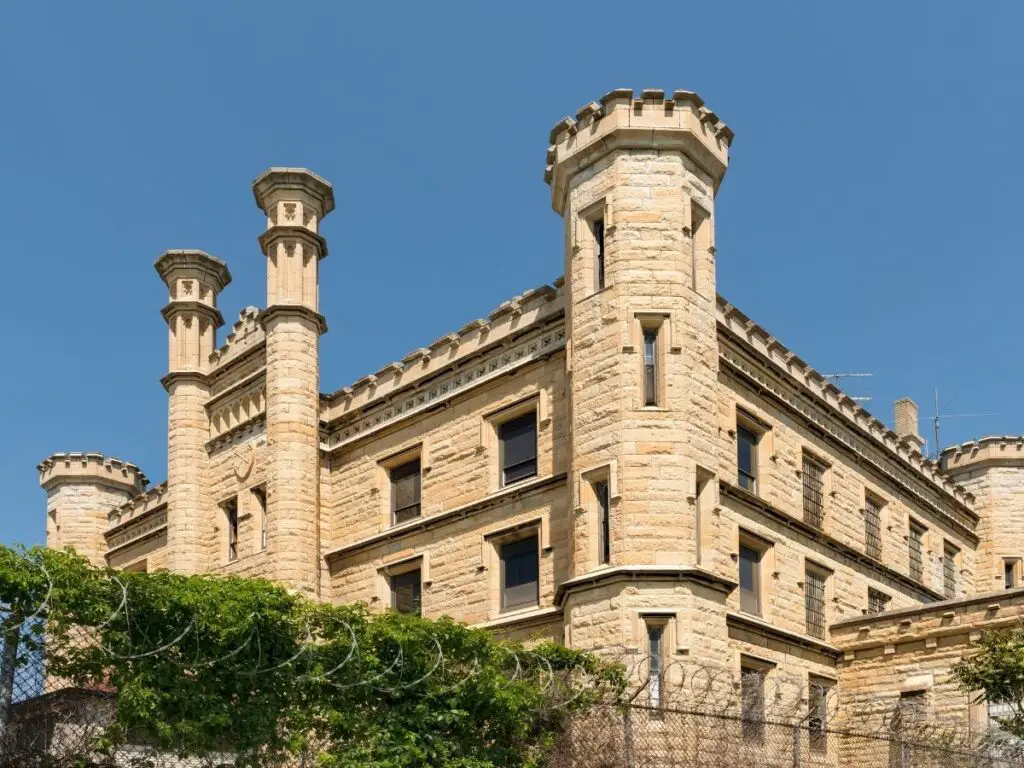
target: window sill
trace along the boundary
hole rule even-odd
[[[519,609],[500,614],[497,618],[473,625],[473,628],[488,629],[528,622],[541,621],[562,615],[562,610],[555,606],[543,608],[535,606]]]

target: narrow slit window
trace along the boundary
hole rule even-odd
[[[606,285],[605,233],[605,226],[603,217],[595,220],[591,223],[591,228],[593,237],[595,261],[595,290],[602,290]]]
[[[816,568],[808,566],[805,571],[805,600],[806,632],[813,637],[820,639],[825,638],[825,598],[827,578],[827,574]]]
[[[664,681],[664,642],[666,621],[646,622],[649,667],[648,680],[648,698],[650,707],[659,708],[662,704],[662,689]]]
[[[815,528],[821,529],[824,521],[824,486],[825,466],[805,453],[803,456],[802,469],[803,503],[804,521]]]
[[[597,505],[599,537],[599,564],[606,565],[610,563],[611,535],[609,493],[609,486],[607,481],[603,480],[593,483],[593,489]]]
[[[261,487],[257,487],[252,489],[252,494],[256,502],[259,517],[260,533],[260,537],[259,541],[260,551],[267,550],[268,538],[267,517],[266,494],[265,489]]]
[[[882,552],[881,525],[881,503],[871,495],[867,495],[865,499],[865,549],[868,556],[876,560],[881,560]]]
[[[499,427],[499,438],[501,446],[502,478],[502,486],[508,485],[537,475],[537,438],[536,413],[532,411],[503,423]]]
[[[822,753],[828,750],[827,734],[828,720],[828,700],[832,690],[833,682],[824,679],[812,677],[809,681],[808,702],[808,731],[809,747],[812,752]]]
[[[759,742],[763,740],[765,727],[765,670],[760,668],[745,665],[741,666],[741,730],[744,740]]]
[[[228,545],[227,554],[229,563],[235,561],[238,557],[238,534],[239,530],[238,515],[238,499],[235,497],[223,503],[228,537]]]
[[[390,469],[393,523],[398,524],[419,517],[421,512],[421,465],[420,458],[416,459]]]
[[[959,549],[949,542],[945,542],[943,550],[943,581],[944,595],[948,600],[957,597],[958,585],[958,577],[956,563],[957,556],[959,555]]]
[[[909,573],[912,579],[919,582],[923,581],[923,540],[925,529],[921,526],[912,521],[910,525],[908,545],[909,567]]]
[[[691,207],[691,289],[697,292],[699,280],[698,278],[700,261],[710,245],[708,235],[708,214],[694,203]]]
[[[762,552],[748,545],[741,544],[739,552],[739,574],[741,611],[755,615],[761,615],[761,568]]]
[[[1011,589],[1018,586],[1017,566],[1018,560],[1014,559],[1003,560],[1004,564],[1004,587],[1007,589]]]
[[[752,493],[757,493],[757,449],[760,436],[750,429],[743,425],[737,425],[737,449],[738,483],[740,487]]]
[[[645,406],[659,406],[658,389],[659,374],[658,367],[658,328],[646,326],[643,330],[643,393]]]

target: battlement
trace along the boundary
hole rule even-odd
[[[544,285],[525,292],[502,303],[488,314],[487,319],[476,319],[462,326],[458,331],[444,335],[427,346],[412,351],[400,360],[389,363],[375,373],[363,377],[352,384],[329,395],[322,395],[322,417],[330,421],[352,413],[359,413],[370,404],[393,394],[398,390],[435,375],[457,360],[465,359],[486,347],[498,342],[562,311],[561,290],[550,285]],[[556,285],[564,285],[560,278]]]
[[[247,306],[241,310],[238,320],[233,323],[231,332],[227,336],[224,344],[209,355],[210,364],[217,365],[225,363],[262,342],[265,338],[265,333],[259,321],[260,310],[253,306]]]
[[[1001,466],[1024,467],[1024,436],[988,436],[944,449],[940,457],[943,470],[948,474],[955,475],[965,471],[987,466]]]
[[[728,164],[728,151],[735,134],[693,91],[677,90],[668,99],[662,89],[644,89],[636,99],[632,89],[615,89],[604,95],[599,102],[590,102],[577,111],[575,117],[565,117],[557,123],[550,132],[544,177],[552,192],[552,206],[561,215],[569,178],[578,171],[615,149],[674,149],[683,151],[707,172],[717,190]]]
[[[127,490],[134,494],[143,492],[149,481],[138,466],[114,457],[107,457],[99,453],[59,453],[53,454],[42,461],[37,467],[42,487],[48,490],[62,483],[101,484],[113,486],[121,490]]]
[[[166,502],[167,483],[164,482],[138,494],[124,504],[111,508],[108,513],[108,526],[112,528],[137,518],[165,504]]]

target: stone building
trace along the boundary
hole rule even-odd
[[[564,221],[564,277],[509,299],[489,314],[415,350],[348,386],[323,392],[319,378],[319,262],[329,254],[319,222],[335,208],[331,184],[305,169],[271,168],[253,182],[256,204],[265,215],[266,307],[247,307],[218,348],[218,296],[231,280],[226,263],[199,250],[167,251],[154,266],[167,287],[168,369],[162,380],[169,399],[167,480],[151,487],[139,467],[96,453],[56,453],[38,466],[48,501],[47,542],[119,569],[266,576],[317,599],[444,615],[517,638],[547,637],[584,649],[632,649],[662,660],[688,659],[767,677],[786,674],[890,702],[923,691],[947,717],[969,718],[968,697],[952,689],[947,670],[985,626],[1014,618],[1023,602],[1021,562],[1024,551],[1024,438],[992,438],[946,450],[939,464],[922,456],[914,402],[898,401],[892,431],[720,295],[716,283],[715,196],[727,170],[732,131],[694,92],[615,90],[554,125],[544,170],[554,210]]]

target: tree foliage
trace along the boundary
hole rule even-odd
[[[393,613],[373,614],[362,605],[338,606],[309,601],[267,581],[229,577],[118,573],[94,568],[76,555],[39,548],[23,552],[0,547],[0,601],[9,616],[45,620],[45,631],[27,632],[24,642],[46,642],[47,675],[80,687],[104,687],[116,692],[116,721],[103,732],[103,748],[143,740],[155,747],[183,755],[229,755],[235,765],[270,765],[289,755],[314,752],[323,768],[442,766],[469,768],[540,765],[567,719],[624,682],[620,669],[603,666],[595,657],[546,642],[530,648],[498,640],[446,618],[434,621]]]
[[[980,701],[1009,705],[1012,714],[999,718],[1001,729],[1024,740],[1024,627],[1016,627],[1012,629],[987,632],[981,638],[978,652],[962,660],[952,671],[961,689],[971,694],[977,694]]]

